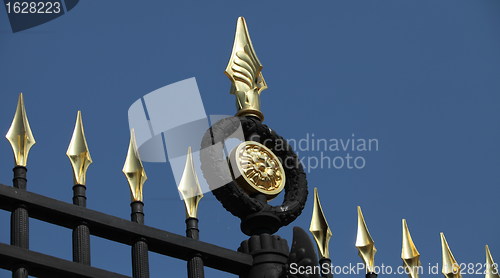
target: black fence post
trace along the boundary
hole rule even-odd
[[[132,258],[133,278],[149,278],[149,269],[148,248],[148,244],[144,238],[139,238],[132,244]],[[144,205],[143,202],[137,201],[131,202],[131,221],[140,224],[144,224],[144,213],[143,209]]]
[[[29,249],[29,216],[27,208],[24,204],[18,204],[17,208],[14,209],[11,215],[11,245],[17,246],[22,248]],[[14,175],[13,180],[13,186],[20,190],[26,190],[27,186],[27,180],[26,176],[27,172],[27,168],[23,166],[17,166],[13,168]],[[28,278],[28,270],[22,265],[13,270],[12,275],[13,278]]]
[[[192,258],[188,260],[187,266],[188,272],[188,278],[204,278],[204,266],[201,254],[195,254]],[[199,231],[198,224],[199,220],[196,218],[190,217],[186,219],[186,236],[195,240],[199,240]]]
[[[70,161],[73,171],[73,178],[74,182],[73,191],[73,204],[82,207],[86,208],[86,172],[92,161],[85,137],[82,119],[81,111],[78,110],[74,131],[66,154]],[[87,223],[83,221],[79,221],[74,224],[72,235],[73,261],[86,265],[90,265],[91,261],[90,256],[90,232]]]
[[[12,123],[6,136],[11,145],[13,151],[15,163],[13,181],[13,187],[19,190],[19,194],[27,189],[27,181],[26,176],[27,172],[26,168],[29,150],[36,143],[30,128],[24,105],[23,93],[20,93],[16,110]],[[27,208],[24,203],[17,203],[12,210],[11,221],[11,245],[25,249],[29,249],[29,216]],[[25,265],[20,265],[12,269],[12,276],[16,278],[28,277],[28,271]]]
[[[90,257],[90,231],[87,223],[82,221],[82,222],[77,223],[72,233],[73,255],[73,261],[87,265],[90,265],[91,260]],[[73,204],[82,207],[86,207],[86,185],[77,184],[73,186]]]
[[[184,202],[186,213],[186,237],[196,240],[199,240],[198,213],[198,208],[200,200],[204,197],[203,192],[200,186],[194,166],[191,146],[189,146],[187,152],[185,165],[182,177],[179,183],[178,188]],[[187,261],[187,266],[188,278],[204,278],[204,264],[203,259],[200,253],[193,253]]]
[[[147,178],[144,168],[140,159],[136,143],[134,129],[130,129],[130,141],[126,159],[122,170],[128,181],[131,194],[131,221],[143,225],[144,221],[143,185]],[[149,278],[148,243],[144,237],[139,237],[133,240],[131,251],[132,253],[132,270],[134,278]]]
[[[248,239],[242,242],[238,250],[240,252],[252,255],[253,259],[253,264],[250,270],[246,273],[239,276],[242,278],[259,278],[263,277],[270,278],[278,278],[283,277],[286,273],[286,267],[289,257],[289,251],[288,244],[286,240],[277,235],[273,235],[266,233],[257,235],[253,235]]]

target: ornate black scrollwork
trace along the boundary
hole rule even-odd
[[[242,220],[242,229],[244,233],[251,235],[264,229],[268,233],[274,233],[281,227],[287,225],[296,219],[301,213],[305,205],[308,193],[306,175],[296,154],[288,144],[286,140],[255,117],[230,117],[215,123],[205,134],[202,140],[200,156],[203,174],[208,183],[212,187],[212,192],[227,210]],[[280,206],[272,206],[265,201],[255,196],[250,196],[245,192],[233,181],[219,187],[220,184],[224,184],[224,177],[231,176],[226,157],[221,148],[210,148],[213,144],[221,143],[232,136],[240,126],[243,130],[245,141],[255,141],[264,145],[272,151],[282,162],[286,177],[284,201]],[[259,228],[254,225],[261,225]],[[259,220],[255,220],[257,216]]]

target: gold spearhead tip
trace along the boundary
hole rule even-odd
[[[319,252],[322,258],[330,258],[329,249],[329,243],[331,236],[332,238],[332,233],[330,229],[322,209],[320,202],[317,188],[314,188],[314,205],[313,212],[311,220],[310,229],[309,229],[313,236],[315,240],[318,247]]]
[[[500,278],[500,276],[498,272],[498,265],[496,264],[495,263],[489,249],[488,245],[485,246],[486,256],[486,265],[485,278]]]
[[[358,255],[361,257],[365,264],[367,271],[374,274],[374,258],[377,251],[375,247],[374,242],[369,232],[360,206],[357,207],[358,217],[358,223],[356,243],[355,245],[358,250]]]
[[[31,130],[26,113],[24,102],[23,95],[24,94],[20,93],[18,101],[17,108],[15,113],[14,118],[6,136],[12,147],[14,155],[15,163],[18,166],[26,166],[29,152],[31,148],[36,142]]]
[[[444,233],[440,233],[441,238],[442,250],[442,272],[446,278],[458,278],[462,277],[460,273],[460,268],[451,251],[445,238]]]
[[[199,202],[204,196],[202,192],[194,166],[192,156],[192,151],[190,146],[188,149],[186,161],[184,171],[181,180],[179,184],[178,189],[185,203],[186,215],[187,218],[197,218],[197,215]]]
[[[402,246],[401,257],[403,261],[404,265],[407,269],[410,278],[419,278],[419,268],[421,265],[420,259],[420,255],[413,241],[410,233],[405,219],[402,219]]]
[[[267,89],[267,85],[262,74],[262,65],[259,60],[253,47],[245,20],[242,16],[238,18],[233,47],[229,62],[224,72],[232,82],[231,93],[236,95],[236,103],[238,111],[236,116],[255,116],[262,120],[265,118],[260,110],[260,102],[259,98],[261,91]]]
[[[74,184],[86,185],[86,173],[88,168],[92,161],[86,140],[82,120],[81,111],[78,111],[75,126],[71,140],[66,154],[69,159],[73,169]]]
[[[136,201],[143,202],[143,183],[147,180],[147,176],[140,158],[136,143],[134,129],[131,129],[130,141],[127,155],[123,169],[123,173],[124,173],[128,181],[130,187],[131,193],[131,198],[132,202]]]

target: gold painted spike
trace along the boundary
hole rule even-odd
[[[319,197],[317,188],[314,188],[314,205],[313,212],[311,220],[310,229],[309,229],[313,236],[317,244],[320,255],[323,258],[330,258],[329,249],[329,243],[331,236],[332,238],[332,233],[330,229],[322,209]]]
[[[488,245],[485,246],[486,256],[486,265],[485,278],[500,278],[500,276],[498,272],[498,266],[494,261],[489,249]]]
[[[140,158],[136,143],[134,129],[131,129],[130,141],[127,155],[123,169],[123,173],[124,173],[128,181],[130,187],[131,193],[131,198],[132,202],[138,201],[141,202],[143,201],[143,183],[147,180],[147,176]]]
[[[357,207],[358,217],[358,223],[356,243],[355,245],[358,250],[358,255],[361,257],[365,264],[366,268],[369,273],[374,273],[374,258],[377,251],[375,247],[374,242],[369,232],[360,206]]]
[[[178,189],[185,203],[186,215],[187,218],[197,218],[197,215],[199,202],[204,196],[202,192],[194,166],[192,156],[192,151],[190,146],[188,149],[186,161],[184,171],[181,180],[179,184]]]
[[[458,278],[462,277],[460,273],[460,268],[451,251],[445,238],[444,233],[440,233],[441,238],[442,250],[442,272],[446,278]]]
[[[224,72],[232,82],[231,93],[236,95],[236,103],[238,111],[236,116],[255,116],[262,120],[265,118],[260,110],[260,102],[259,98],[261,91],[267,89],[267,85],[262,74],[262,66],[256,54],[252,44],[244,17],[239,17],[237,21],[237,25],[232,53],[228,64]]]
[[[26,113],[24,102],[23,95],[24,94],[20,93],[19,97],[16,111],[10,128],[6,136],[12,147],[14,153],[14,157],[16,166],[26,166],[27,164],[28,154],[31,148],[36,142],[31,130]]]
[[[420,268],[421,268],[420,255],[413,241],[410,233],[405,219],[402,219],[402,247],[401,256],[404,265],[408,271],[409,278],[419,278]]]
[[[86,185],[86,173],[88,168],[92,161],[86,140],[82,120],[81,111],[78,111],[75,126],[71,140],[66,154],[69,159],[73,169],[74,184]]]

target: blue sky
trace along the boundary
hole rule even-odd
[[[401,218],[406,218],[424,266],[441,262],[440,232],[444,232],[457,261],[467,263],[484,263],[484,244],[489,244],[494,257],[500,260],[498,209],[500,150],[500,77],[500,2],[477,0],[319,1],[315,2],[267,1],[240,2],[228,1],[149,1],[82,1],[66,15],[26,31],[12,34],[4,9],[0,9],[0,93],[2,97],[0,113],[0,133],[6,133],[14,113],[18,93],[23,91],[30,121],[37,143],[30,152],[28,178],[30,191],[70,202],[72,181],[70,164],[65,154],[72,132],[77,110],[82,110],[87,139],[94,162],[88,170],[88,208],[129,219],[129,187],[121,171],[128,146],[127,110],[134,101],[157,88],[191,77],[196,77],[207,114],[234,114],[234,97],[229,94],[229,81],[223,73],[231,51],[237,16],[245,16],[269,89],[262,93],[262,107],[268,124],[284,137],[299,140],[309,134],[319,138],[376,138],[380,144],[377,151],[355,153],[367,159],[363,169],[315,169],[308,174],[309,186],[319,188],[323,206],[333,233],[331,244],[332,261],[339,265],[360,262],[354,245],[356,233],[356,206],[361,205],[369,228],[379,250],[375,261],[396,267],[401,264]],[[149,179],[144,185],[146,224],[180,234],[184,234],[184,212],[169,165],[145,163]],[[201,240],[235,249],[245,237],[239,230],[239,221],[223,209],[213,196],[209,194],[200,203]],[[31,220],[31,249],[71,260],[71,231]],[[131,274],[129,247],[93,237],[92,242],[92,265],[120,273]],[[184,277],[186,267],[183,261],[150,254],[151,277]],[[12,152],[6,139],[0,146],[0,183],[11,184]],[[291,241],[291,225],[308,228],[312,207],[311,193],[309,202],[299,219],[278,233]],[[9,214],[2,211],[0,217],[0,242],[9,242]],[[207,268],[207,277],[233,277]],[[304,157],[318,157],[317,151],[299,152]],[[346,156],[346,151],[325,153],[330,156]],[[11,277],[8,272],[0,271],[0,277]]]

